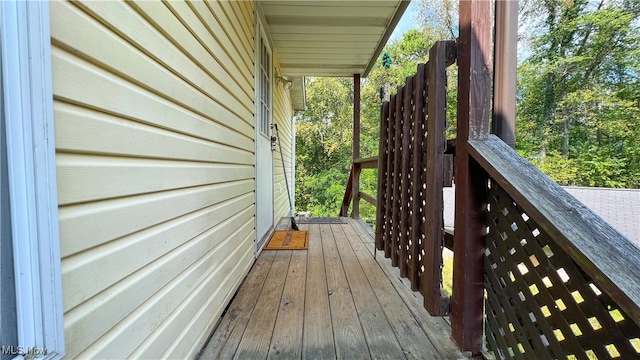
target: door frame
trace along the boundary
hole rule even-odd
[[[0,46],[2,113],[0,120],[6,123],[6,137],[7,179],[9,191],[9,213],[13,251],[18,347],[8,347],[8,353],[18,357],[28,355],[46,355],[46,359],[58,359],[64,357],[65,345],[64,338],[57,187],[51,58],[49,3],[45,1],[0,0]]]
[[[274,168],[273,150],[270,157],[271,163],[270,177],[269,182],[270,204],[265,204],[271,207],[269,213],[271,214],[270,225],[266,230],[264,234],[259,234],[258,223],[259,212],[258,197],[258,141],[261,137],[265,137],[270,140],[273,133],[272,125],[274,121],[273,106],[273,98],[274,94],[273,83],[274,68],[273,59],[273,50],[272,42],[266,27],[266,23],[261,6],[256,1],[256,13],[254,27],[255,34],[254,45],[254,104],[254,132],[255,140],[254,144],[255,158],[255,221],[256,237],[255,241],[256,247],[256,258],[266,243],[266,239],[270,236],[273,231],[275,224]],[[260,101],[259,94],[261,82],[259,75],[260,74],[261,58],[258,52],[261,51],[261,44],[265,44],[268,50],[268,56],[270,57],[269,80],[270,81],[269,88],[270,92],[269,101],[269,123],[267,136],[261,133],[260,124],[261,116]]]

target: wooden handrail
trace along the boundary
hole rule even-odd
[[[361,168],[365,168],[374,169],[378,167],[378,156],[373,157],[363,158],[362,158],[354,160],[354,164],[359,164]]]
[[[360,197],[364,200],[371,204],[371,205],[375,206],[377,205],[377,201],[376,198],[368,194],[361,191],[360,192]]]
[[[492,135],[488,140],[469,140],[469,153],[487,172],[514,200],[524,211],[538,223],[586,274],[590,276],[601,290],[609,295],[636,324],[640,324],[640,289],[637,285],[640,272],[640,249],[611,226],[576,199],[496,136]]]
[[[357,159],[362,161],[352,164],[351,168],[348,181],[343,199],[339,216],[344,217],[348,216],[348,211],[352,201],[353,197],[353,184],[354,174],[356,171],[360,171],[360,167],[364,164],[371,164],[375,161],[375,165],[377,168],[377,157],[373,158]],[[375,207],[377,205],[377,201],[376,197],[361,191],[358,192],[359,197],[366,201]]]

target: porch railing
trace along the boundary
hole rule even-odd
[[[443,315],[449,311],[449,301],[441,292],[443,247],[454,248],[454,285],[451,307],[458,306],[451,314],[453,336],[463,349],[477,354],[485,346],[499,358],[639,358],[640,352],[640,289],[637,285],[640,272],[640,249],[580,203],[497,137],[456,139],[457,157],[466,156],[469,164],[456,178],[467,175],[469,188],[462,193],[457,187],[457,217],[467,216],[462,230],[479,232],[465,235],[480,242],[462,245],[463,233],[444,234],[442,218],[442,188],[448,180],[452,161],[445,153],[444,126],[445,67],[452,62],[455,49],[452,42],[440,42],[430,52],[430,63],[419,65],[417,73],[382,106],[380,155],[377,162],[379,177],[377,203],[376,245],[425,298],[425,308],[433,315]],[[352,173],[364,167],[375,167],[376,160],[370,158],[354,162]],[[479,282],[470,281],[469,271],[478,271]],[[480,305],[459,304],[477,298],[481,298]],[[472,266],[477,260],[485,265],[478,269]],[[374,201],[373,196],[361,194],[362,199]],[[349,205],[347,200],[341,212],[344,217]],[[470,332],[481,338],[468,338]],[[457,281],[461,271],[466,277]]]
[[[455,58],[455,42],[437,42],[431,50],[428,63],[418,65],[416,75],[406,79],[406,84],[398,89],[396,95],[392,95],[390,101],[383,103],[381,115],[381,131],[379,156],[377,217],[376,226],[376,246],[378,250],[384,250],[385,256],[390,258],[393,266],[399,267],[400,275],[409,279],[413,289],[423,293],[426,308],[432,315],[443,315],[449,312],[448,297],[442,292],[442,247],[444,238],[442,189],[445,184],[445,177],[451,176],[451,166],[450,155],[446,155],[446,67],[452,64]],[[430,211],[437,208],[441,211]]]
[[[376,169],[378,166],[378,156],[366,158],[357,159],[353,162],[351,168],[340,211],[339,216],[348,216],[348,211],[353,198],[353,188],[354,190],[353,182],[354,178],[360,179],[360,174],[362,169]],[[360,190],[358,185],[358,197],[375,206],[377,205],[376,197]]]
[[[357,160],[353,162],[339,216],[347,216],[349,207],[354,194],[354,179],[358,179],[362,168],[378,168],[378,187],[377,198],[359,191],[358,197],[376,206],[376,248],[384,251],[386,257],[391,258],[392,265],[399,267],[401,276],[409,279],[413,290],[422,292],[426,307],[432,315],[446,315],[449,311],[449,300],[442,290],[442,247],[444,243],[443,206],[442,189],[445,184],[450,186],[453,173],[452,154],[445,154],[447,144],[445,136],[446,122],[446,70],[455,60],[455,41],[438,42],[431,50],[429,63],[418,65],[416,75],[406,79],[406,84],[398,89],[396,95],[392,95],[390,101],[384,102],[381,109],[380,144],[378,157]],[[427,209],[440,209],[440,211],[431,211]]]
[[[499,358],[526,358],[547,359],[572,357],[579,358],[638,358],[640,350],[640,289],[637,284],[640,273],[640,249],[574,198],[498,138],[493,136],[486,140],[474,140],[469,142],[470,155],[487,174],[486,201],[487,206],[484,260],[485,314],[485,336],[489,346]]]

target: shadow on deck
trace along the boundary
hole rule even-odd
[[[374,241],[372,229],[361,220],[342,218],[344,223],[300,224],[301,229],[310,230],[309,250],[287,251],[263,251],[244,281],[201,355],[200,359],[262,358],[309,359],[354,358],[425,359],[456,359],[465,357],[451,339],[451,327],[446,318],[430,316],[423,307],[420,294],[412,292],[401,280],[398,273],[380,253],[374,260]],[[280,222],[280,229],[288,222],[288,218]]]

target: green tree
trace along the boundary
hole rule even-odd
[[[419,0],[417,3],[417,16],[416,20],[421,24],[421,28],[425,31],[436,36],[441,40],[448,39],[455,39],[458,35],[458,26],[459,0]]]
[[[307,85],[307,110],[299,113],[297,118],[296,153],[297,170],[296,185],[297,210],[310,211],[317,216],[336,216],[348,177],[352,153],[350,145],[352,141],[352,105],[353,99],[351,78],[310,78]]]
[[[640,146],[638,137],[633,131],[640,120],[638,116],[638,48],[639,44],[638,25],[639,6],[636,1],[546,0],[533,7],[531,1],[524,4],[531,6],[522,13],[530,31],[527,40],[532,54],[519,66],[517,145],[522,154],[532,159],[560,183],[577,185],[638,187],[638,161],[636,149]]]
[[[345,189],[352,160],[353,83],[351,78],[314,78],[307,81],[307,110],[299,113],[297,119],[297,164],[296,205],[298,211],[309,211],[315,216],[334,216],[338,213]],[[362,79],[361,120],[361,157],[377,156],[379,149],[380,125],[380,88],[386,86],[394,94],[397,87],[405,84],[406,78],[415,75],[417,64],[428,61],[428,51],[438,38],[431,33],[413,29],[405,33],[402,39],[390,42],[381,53],[388,53],[392,59],[392,65],[387,70],[379,59],[366,79]],[[377,170],[364,170],[361,175],[360,184],[362,191],[376,196],[377,189]],[[375,218],[375,208],[365,202],[361,202],[361,218]]]

